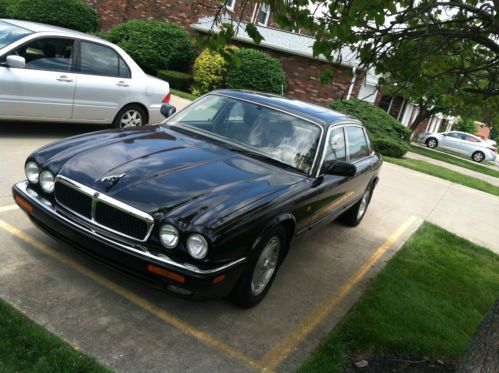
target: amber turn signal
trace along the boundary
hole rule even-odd
[[[224,280],[225,278],[225,274],[223,274],[216,276],[213,280],[213,284],[215,284],[220,282]]]
[[[181,275],[153,265],[148,265],[148,271],[155,273],[159,275],[170,279],[178,282],[183,283],[185,282],[185,277]]]
[[[32,211],[33,210],[31,205],[21,197],[20,196],[16,194],[15,196],[15,200],[20,207],[21,207],[28,212],[31,213]]]

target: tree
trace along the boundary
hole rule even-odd
[[[329,0],[264,0],[256,2],[270,4],[274,20],[284,29],[303,30],[315,36],[313,51],[315,56],[322,55],[331,60],[341,58],[341,51],[348,48],[357,52],[360,66],[365,69],[374,68],[377,73],[385,77],[384,82],[388,91],[395,92],[419,104],[420,112],[413,125],[413,130],[422,121],[436,112],[456,113],[477,105],[499,95],[499,0]],[[209,4],[216,12],[215,22],[219,22],[221,33],[210,35],[212,44],[222,45],[234,35],[234,24],[221,24],[221,14],[227,2],[222,1]],[[257,44],[263,39],[254,24],[248,22],[245,29]],[[242,10],[254,2],[249,0],[243,0]],[[234,16],[236,22],[242,19],[242,12]],[[197,0],[198,4],[207,5],[206,0]]]
[[[475,121],[472,119],[466,118],[462,118],[453,126],[453,130],[474,134],[476,131]]]

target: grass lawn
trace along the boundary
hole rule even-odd
[[[27,318],[0,299],[0,372],[108,372],[108,370],[100,365],[93,359],[84,355],[72,348],[61,340]]]
[[[488,168],[476,163],[461,159],[455,157],[441,152],[428,149],[422,148],[418,146],[411,145],[411,152],[415,153],[432,158],[438,160],[442,161],[478,172],[499,178],[499,171]]]
[[[482,191],[498,196],[499,196],[499,188],[485,181],[439,166],[430,163],[425,161],[401,158],[383,157],[386,161],[424,173],[450,181],[459,184]]]
[[[190,93],[185,92],[174,89],[170,89],[171,94],[187,99],[192,101],[198,98],[199,96],[194,95]]]
[[[430,358],[453,362],[458,361],[479,324],[499,294],[499,256],[485,249],[429,223],[424,223],[420,228],[386,266],[336,328],[302,366],[300,372],[342,372],[349,358],[368,355]]]

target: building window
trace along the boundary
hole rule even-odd
[[[235,8],[236,0],[228,0],[226,4],[227,9],[232,10],[236,9]]]
[[[392,96],[387,95],[383,95],[378,106],[386,112],[389,112],[391,106],[392,100]]]
[[[261,25],[266,26],[269,20],[270,12],[270,5],[268,4],[261,4],[259,7],[258,3],[255,7],[255,15],[253,18],[255,22]]]

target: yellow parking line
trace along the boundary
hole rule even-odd
[[[179,319],[143,298],[83,266],[77,262],[57,252],[44,243],[0,219],[0,227],[6,231],[29,244],[35,248],[65,264],[88,277],[94,281],[120,295],[135,304],[168,323],[172,326],[192,336],[212,348],[221,352],[231,358],[238,361],[246,366],[260,371],[264,368],[255,361],[221,341],[198,329]]]
[[[13,205],[1,206],[0,209],[0,213],[14,210],[18,209],[18,206],[14,204]]]
[[[415,216],[411,216],[408,220],[399,227],[358,269],[341,287],[340,289],[325,299],[287,336],[271,350],[264,355],[260,361],[260,365],[263,366],[265,371],[272,370],[280,364],[301,341],[332,311],[337,304],[339,304],[352,289],[366,274],[369,270],[397,240],[417,219]]]

